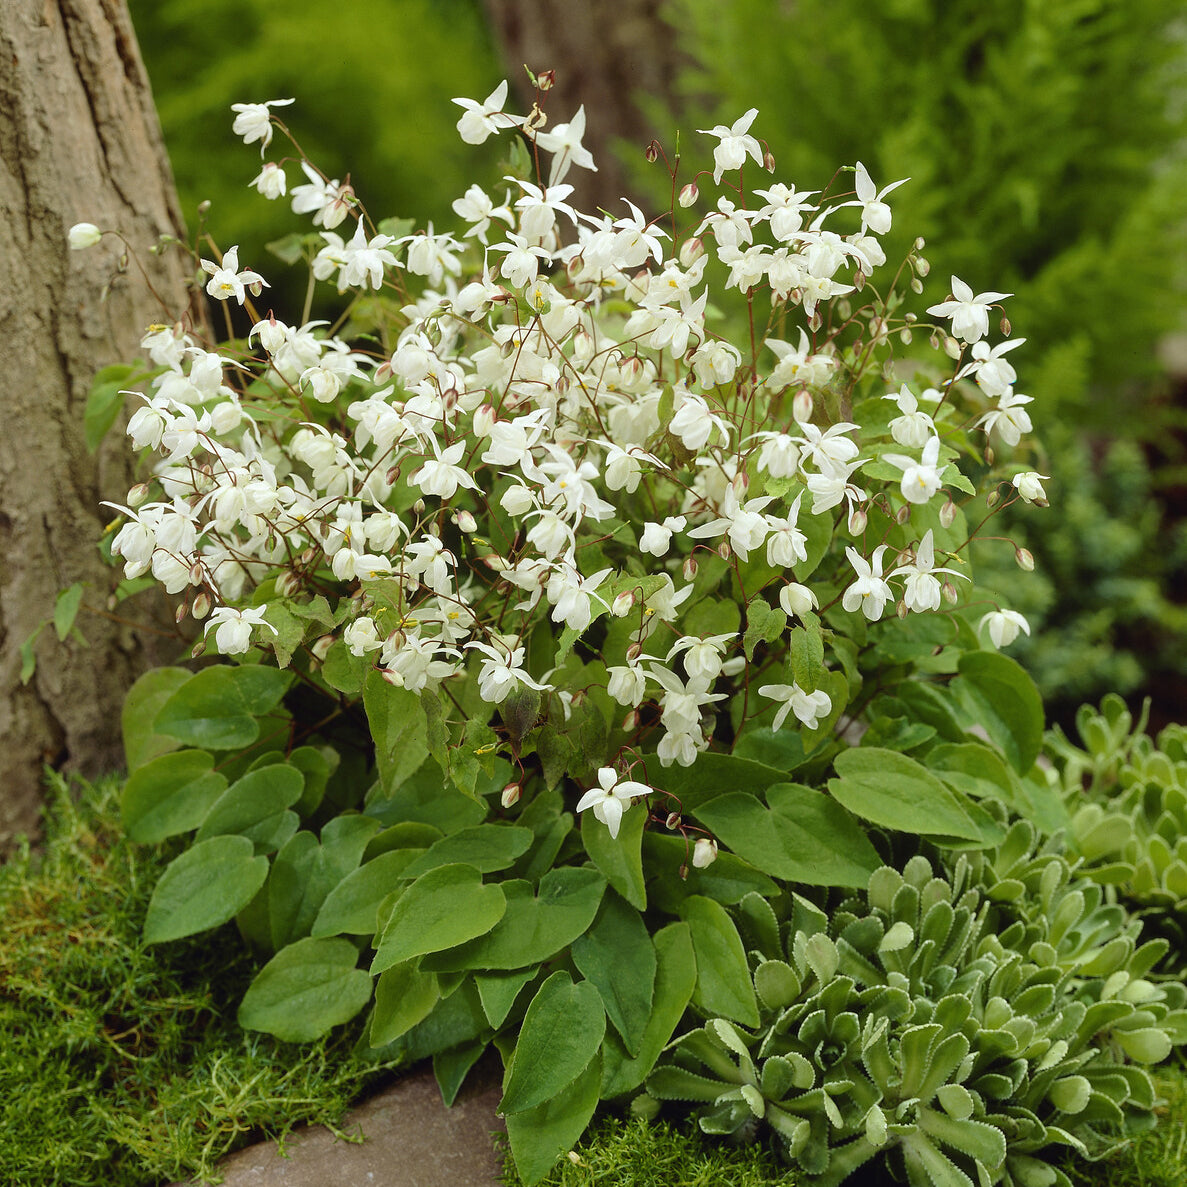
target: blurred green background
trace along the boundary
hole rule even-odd
[[[954,272],[974,286],[1013,292],[1008,315],[1027,343],[1013,354],[1041,444],[1051,510],[1025,509],[999,529],[1035,553],[1036,574],[1020,574],[1008,545],[984,546],[976,557],[979,581],[1029,617],[1033,634],[1010,649],[1038,680],[1053,718],[1067,720],[1079,703],[1115,689],[1133,701],[1154,694],[1156,721],[1187,714],[1187,433],[1183,378],[1166,374],[1159,349],[1187,328],[1187,22],[1180,0],[927,0],[621,0],[594,8],[598,21],[629,24],[635,53],[665,56],[670,87],[632,96],[642,122],[670,147],[679,128],[686,163],[708,165],[711,143],[691,133],[756,107],[781,180],[817,190],[840,165],[862,159],[879,185],[911,177],[894,195],[895,223],[886,254],[899,259],[917,234],[926,237],[936,301]],[[242,244],[241,258],[270,276],[278,310],[305,281],[265,256],[265,244],[299,227],[286,202],[266,203],[249,188],[257,158],[232,135],[230,103],[294,96],[298,103],[282,112],[309,156],[334,178],[350,177],[374,217],[407,216],[451,227],[450,203],[475,179],[494,191],[499,147],[466,147],[456,135],[453,95],[481,99],[505,76],[518,83],[528,51],[533,69],[555,68],[554,122],[590,97],[588,146],[601,158],[620,150],[637,199],[653,213],[667,204],[665,179],[641,164],[642,143],[620,144],[594,106],[602,37],[574,40],[573,6],[585,0],[355,0],[339,12],[317,5],[278,8],[261,0],[130,0],[188,221],[209,198],[209,224],[221,245]]]

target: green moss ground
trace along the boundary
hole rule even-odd
[[[69,788],[57,780],[49,787],[44,846],[36,853],[24,848],[0,869],[0,1031],[0,1183],[33,1187],[137,1187],[210,1171],[217,1157],[259,1136],[282,1136],[295,1125],[314,1121],[333,1125],[379,1072],[352,1054],[357,1031],[340,1033],[327,1042],[298,1047],[239,1030],[234,1009],[256,966],[232,929],[190,941],[148,949],[138,938],[147,900],[166,857],[125,840],[118,827],[119,782]]]

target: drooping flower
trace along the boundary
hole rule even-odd
[[[761,146],[757,139],[749,135],[749,129],[758,114],[758,108],[751,108],[730,126],[718,125],[709,130],[697,129],[701,133],[718,137],[719,143],[714,149],[714,182],[720,183],[722,175],[726,170],[739,169],[750,155],[760,167],[764,160]]]
[[[882,575],[882,561],[888,545],[883,544],[876,548],[868,562],[851,546],[846,548],[846,554],[857,575],[857,579],[848,586],[843,596],[842,603],[844,610],[851,612],[860,609],[868,620],[874,621],[880,618],[886,603],[892,598],[892,591]]]
[[[273,135],[272,120],[269,109],[273,107],[290,105],[296,101],[292,98],[267,101],[263,103],[239,103],[230,105],[232,110],[237,113],[232,126],[233,133],[243,138],[245,144],[250,144],[257,140],[261,141],[261,155],[270,143]]]
[[[268,607],[262,606],[242,610],[222,605],[212,612],[206,624],[205,632],[208,636],[213,627],[215,634],[215,645],[223,655],[244,654],[251,647],[252,626],[263,626],[279,635],[278,629],[263,619]]]
[[[1004,299],[1012,294],[989,291],[974,295],[970,286],[955,276],[951,276],[953,299],[927,308],[928,314],[952,319],[952,335],[968,343],[974,343],[985,337],[989,331],[988,314],[989,307],[995,302]]]

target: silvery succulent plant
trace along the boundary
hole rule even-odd
[[[1166,949],[1164,940],[1138,945],[1139,923],[1105,900],[1100,886],[1075,880],[1074,866],[1051,846],[1036,851],[1033,828],[1020,821],[994,852],[958,855],[945,873],[923,856],[875,871],[865,892],[821,907],[794,893],[771,902],[751,893],[735,909],[747,945],[761,1020],[757,1029],[716,1017],[674,1042],[645,1085],[649,1100],[694,1102],[702,1129],[748,1141],[767,1129],[777,1147],[819,1187],[834,1187],[874,1157],[885,1156],[902,1169],[912,1187],[1066,1187],[1069,1180],[1043,1157],[1054,1146],[1070,1146],[1086,1157],[1099,1157],[1153,1116],[1154,1088],[1142,1064],[1158,1062],[1187,1037],[1187,989],[1177,981],[1155,982],[1145,976]]]

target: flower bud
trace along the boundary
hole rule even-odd
[[[917,257],[914,264],[915,271],[918,277],[923,278],[927,277],[930,272],[930,263],[924,257]]]
[[[536,75],[535,80],[535,85],[537,89],[545,92],[551,90],[555,84],[556,78],[554,69],[548,69]]]
[[[277,578],[276,585],[277,592],[283,597],[291,597],[298,593],[302,584],[300,576],[291,570],[286,570]]]
[[[453,521],[461,532],[469,534],[477,530],[477,522],[473,514],[468,509],[460,509],[453,517]]]
[[[992,467],[995,461],[995,453],[991,446],[986,445],[983,456],[986,465]]]
[[[659,158],[659,145],[654,139],[647,147],[645,151],[645,158],[648,163],[655,163]]]
[[[924,287],[922,281],[917,277],[913,277],[910,283],[910,289],[916,294],[922,294]]]
[[[510,567],[509,562],[504,558],[496,554],[491,554],[482,558],[482,563],[495,572],[506,572]]]
[[[908,614],[908,608],[905,599],[900,599],[896,605],[896,616],[901,620],[905,619]]]
[[[311,651],[314,657],[320,661],[324,659],[330,647],[334,641],[334,636],[331,634],[327,634],[318,638],[311,646]]]
[[[941,587],[942,596],[948,604],[955,605],[958,600],[958,592],[953,583],[946,580]]]
[[[628,646],[626,653],[626,658],[629,663],[633,663],[638,660],[642,653],[642,646],[638,642],[634,642]]]
[[[1022,570],[1029,572],[1034,570],[1035,564],[1033,555],[1028,549],[1016,546],[1015,551],[1016,562]]]
[[[988,509],[992,509],[996,506],[1000,499],[999,493],[995,488],[986,495],[986,505]]]
[[[388,683],[395,687],[400,688],[406,687],[404,677],[400,673],[390,669],[381,667],[379,670],[381,677]]]
[[[504,809],[508,809],[518,802],[522,793],[522,788],[520,784],[514,782],[508,784],[503,788],[500,799],[501,805]]]
[[[866,528],[868,521],[868,517],[865,511],[859,507],[854,507],[851,511],[848,518],[848,527],[851,534],[856,536],[861,534]]]
[[[204,636],[196,642],[190,653],[191,659],[197,659],[205,652],[207,645],[207,640]]]
[[[624,717],[622,723],[622,728],[624,732],[631,733],[638,728],[641,719],[638,710],[632,708]]]
[[[684,560],[682,573],[684,579],[687,583],[693,581],[697,575],[699,567],[698,563],[694,557],[691,555]]]
[[[910,519],[910,506],[905,504],[898,510],[895,517],[898,525],[903,525]]]
[[[192,616],[197,620],[204,619],[211,609],[211,599],[209,595],[205,590],[200,590],[194,600],[191,609]]]
[[[679,261],[682,267],[688,268],[705,254],[706,249],[703,239],[698,236],[686,239],[681,243],[678,254]]]
[[[706,868],[716,860],[718,849],[716,841],[709,837],[702,837],[697,840],[694,846],[692,857],[692,864],[694,868],[702,869]]]
[[[183,598],[182,602],[175,608],[175,623],[179,624],[186,618],[189,609],[187,599]]]
[[[922,251],[925,246],[925,240],[922,236],[915,238],[914,246],[914,250],[918,251]]]
[[[99,243],[103,233],[93,224],[84,222],[72,226],[68,233],[68,243],[71,250],[84,250]]]
[[[724,539],[716,549],[717,553],[722,560],[728,561],[732,555],[732,550],[728,541]]]
[[[674,831],[680,827],[681,823],[681,816],[677,811],[672,811],[666,819],[665,826],[670,830]]]
[[[939,520],[942,527],[946,529],[951,527],[955,519],[957,507],[951,498],[948,498],[939,511]]]
[[[197,585],[201,583],[203,579],[203,565],[200,558],[194,561],[189,570],[189,583],[192,585]]]
[[[626,590],[616,596],[611,605],[611,614],[616,617],[625,617],[635,605],[636,595],[633,590]]]
[[[814,403],[810,392],[805,388],[801,388],[795,395],[793,401],[793,417],[798,424],[805,424],[810,422],[813,413]]]
[[[776,165],[775,159],[773,154],[768,149],[764,155],[764,167],[768,172],[772,173],[775,171]]]
[[[681,189],[677,200],[680,207],[687,208],[695,204],[699,196],[699,189],[695,183],[688,183]]]
[[[413,503],[412,508],[413,512],[417,515],[423,515],[426,509],[426,505],[423,499],[419,498]]]
[[[1009,319],[1004,314],[1000,320],[999,327],[1001,334],[1006,337],[1009,337],[1012,331],[1012,325]]]
[[[745,471],[738,471],[731,480],[731,485],[734,495],[740,500],[744,498],[749,487],[750,483],[748,476]]]
[[[959,358],[962,350],[961,345],[956,338],[946,335],[944,341],[944,351],[951,359],[955,360]]]
[[[127,498],[129,507],[133,509],[143,504],[147,499],[149,495],[149,484],[141,482],[135,485],[129,490]]]

